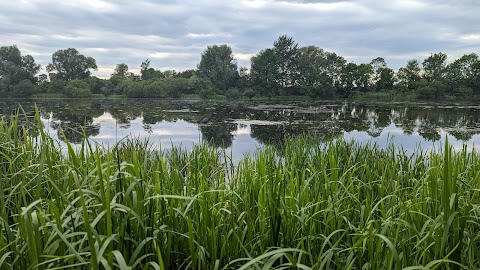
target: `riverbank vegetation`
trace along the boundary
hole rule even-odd
[[[0,269],[384,269],[480,269],[478,257],[480,219],[480,155],[465,148],[453,151],[447,142],[443,151],[425,151],[418,149],[413,156],[392,145],[385,149],[338,140],[322,144],[312,137],[289,139],[281,146],[264,148],[234,166],[226,152],[201,144],[188,151],[176,148],[168,152],[153,150],[146,141],[126,140],[108,149],[97,146],[85,139],[76,149],[70,143],[64,150],[45,133],[37,114],[34,120],[19,120],[17,116],[0,122]]]
[[[200,62],[196,68],[179,72],[172,70],[159,70],[151,67],[151,61],[147,58],[140,66],[140,74],[135,74],[129,71],[129,66],[125,63],[118,64],[109,79],[101,79],[90,75],[97,68],[96,59],[85,56],[73,48],[55,51],[52,56],[52,62],[45,67],[48,74],[38,74],[41,68],[30,55],[23,55],[16,46],[0,47],[0,96],[27,97],[37,94],[61,95],[71,98],[87,98],[93,95],[102,96],[121,95],[133,98],[178,98],[183,97],[245,99],[273,99],[277,97],[306,97],[312,99],[353,98],[395,99],[399,100],[412,99],[470,99],[474,96],[480,96],[480,58],[474,53],[464,55],[456,59],[448,59],[445,53],[434,53],[422,60],[412,59],[396,71],[388,67],[384,58],[378,57],[367,63],[348,62],[345,58],[333,52],[326,51],[316,46],[301,46],[288,36],[280,36],[271,47],[259,52],[251,58],[251,68],[238,67],[233,51],[228,45],[216,45],[208,46],[201,56]]]

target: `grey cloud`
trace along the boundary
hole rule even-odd
[[[465,53],[480,52],[480,32],[478,28],[480,7],[474,0],[446,1],[426,0],[422,1],[404,0],[381,1],[367,0],[336,1],[332,0],[282,0],[242,0],[233,2],[220,0],[114,1],[92,1],[84,0],[56,1],[52,0],[38,1],[0,1],[0,41],[2,46],[16,44],[24,52],[32,53],[40,64],[45,65],[51,60],[51,54],[57,50],[70,47],[77,48],[80,52],[95,58],[102,69],[97,76],[109,76],[108,67],[113,71],[115,64],[125,62],[132,68],[137,68],[144,59],[151,58],[154,68],[174,68],[180,70],[197,67],[202,51],[210,44],[229,44],[239,57],[239,65],[249,66],[248,56],[270,47],[280,34],[290,35],[301,45],[315,45],[345,56],[349,61],[366,62],[377,56],[383,56],[394,69],[403,66],[409,58],[423,58],[433,52],[441,51],[456,57]]]

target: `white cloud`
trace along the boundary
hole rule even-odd
[[[78,0],[67,1],[49,0],[41,1],[25,0],[21,1],[0,1],[0,46],[17,44],[23,53],[33,54],[39,64],[46,65],[51,61],[51,54],[59,49],[74,47],[84,54],[95,58],[102,69],[93,74],[108,77],[117,63],[127,63],[134,71],[147,58],[151,58],[153,67],[161,69],[171,68],[182,70],[196,67],[202,53],[209,44],[227,44],[231,46],[240,66],[249,66],[250,58],[261,50],[271,46],[278,36],[284,34],[290,35],[301,45],[314,45],[338,53],[351,61],[368,62],[374,57],[383,56],[391,67],[396,68],[404,65],[408,59],[425,57],[431,53],[441,51],[453,56],[480,51],[480,35],[477,28],[479,21],[480,6],[474,0],[443,1],[423,0],[395,0],[389,1],[367,0],[346,1],[324,0],[240,0],[235,2],[219,0],[172,0],[158,1],[148,0],[136,1],[118,0],[100,1]]]

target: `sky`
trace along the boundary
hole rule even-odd
[[[281,35],[291,36],[300,46],[314,45],[343,56],[349,61],[366,63],[379,56],[385,58],[387,65],[395,69],[405,65],[410,58],[422,60],[432,53],[442,52],[448,54],[450,62],[468,52],[480,54],[480,1],[476,0],[240,0],[156,0],[0,0],[0,46],[17,45],[23,54],[31,54],[42,67],[51,62],[52,53],[60,49],[75,48],[82,54],[95,58],[99,69],[92,74],[107,79],[118,63],[126,63],[133,72],[138,73],[141,62],[150,58],[152,67],[162,70],[173,69],[180,71],[197,67],[202,53],[209,45],[224,44],[231,46],[239,66],[249,67],[251,57],[262,50],[273,46],[273,42]]]

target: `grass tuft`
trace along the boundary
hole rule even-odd
[[[413,157],[391,145],[383,150],[376,146],[336,140],[322,145],[312,137],[289,138],[283,147],[267,147],[244,159],[235,167],[226,152],[201,144],[190,150],[176,148],[167,152],[152,150],[149,143],[133,139],[122,141],[108,150],[84,140],[78,149],[67,143],[67,150],[63,149],[44,132],[37,112],[37,117],[29,118],[19,113],[10,119],[0,121],[0,269],[347,269],[479,269],[478,250],[480,246],[480,157],[475,151],[453,150],[447,142],[442,150],[426,152],[419,148]]]

